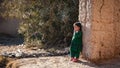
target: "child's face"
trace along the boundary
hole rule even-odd
[[[74,31],[79,31],[80,29],[81,28],[75,25],[74,26]]]

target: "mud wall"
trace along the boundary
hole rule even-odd
[[[120,50],[119,52],[120,46],[120,39],[119,41],[120,35],[120,20],[119,22],[120,16],[120,10],[119,6],[120,0],[79,0],[79,22],[80,20],[83,24],[83,44],[84,46],[83,51],[83,55],[87,58],[95,61],[99,60],[103,60],[108,59],[119,56]]]
[[[79,20],[82,24],[82,29],[83,27],[82,31],[83,29],[83,46],[84,44],[83,49],[83,53],[86,58],[89,58],[91,55],[91,44],[90,46],[91,42],[90,38],[91,36],[91,0],[79,0]]]
[[[115,52],[118,58],[119,56],[120,58],[120,0],[115,0],[114,3],[114,19],[115,27],[114,25],[115,33]]]

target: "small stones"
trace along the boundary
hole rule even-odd
[[[22,57],[24,55],[24,51],[23,53],[22,51],[18,49],[18,50],[10,52],[6,52],[8,51],[2,53],[3,56],[15,58],[15,57],[19,58],[17,57]]]
[[[50,56],[54,56],[67,55],[69,51],[67,48],[62,50],[57,50],[50,52],[52,51],[48,52],[43,49],[31,50],[27,49],[29,50],[25,49],[27,50],[22,49],[18,49],[13,51],[6,51],[2,52],[1,56],[2,55],[6,57],[15,58],[25,58],[30,57],[28,58],[33,57],[39,57]]]

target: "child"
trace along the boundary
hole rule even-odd
[[[74,33],[72,39],[70,49],[71,61],[76,62],[78,61],[80,53],[82,50],[82,27],[80,22],[77,22],[73,24],[74,29]]]

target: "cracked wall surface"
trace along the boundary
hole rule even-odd
[[[109,59],[114,57],[118,57],[120,54],[120,39],[119,41],[120,37],[120,9],[119,5],[120,7],[120,0],[78,0],[80,1],[79,8],[79,21],[81,21],[83,25],[83,44],[84,46],[83,51],[83,55],[87,58],[95,61],[100,60]]]
[[[94,49],[93,53],[92,58],[97,60],[98,59],[104,59],[111,58],[115,56],[115,52],[114,54],[115,48],[114,49],[115,45],[115,35],[114,31],[115,32],[114,28],[115,24],[113,20],[114,20],[114,0],[93,0],[92,9],[92,30],[91,28],[92,32],[92,38],[91,42],[92,40],[93,51]]]

